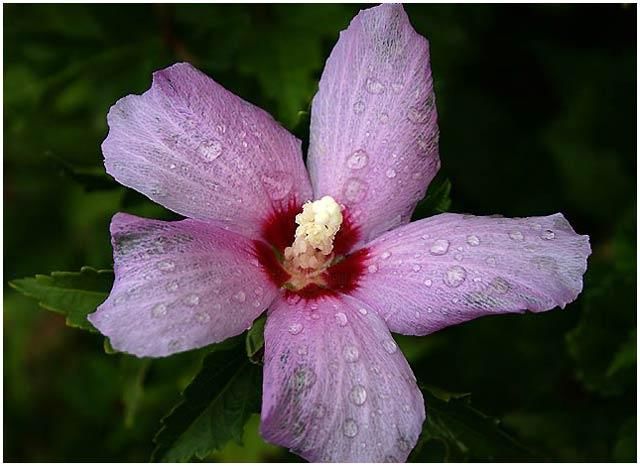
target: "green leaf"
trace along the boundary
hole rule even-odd
[[[419,441],[410,458],[411,462],[434,461],[448,461],[524,459],[533,457],[532,453],[522,446],[501,428],[498,420],[485,415],[471,406],[469,394],[454,394],[431,388],[423,388],[423,393],[427,409],[427,418]]]
[[[429,187],[425,196],[417,205],[413,215],[413,220],[419,219],[442,213],[448,211],[451,205],[451,199],[450,195],[451,191],[451,183],[449,179],[438,176],[429,184]]]
[[[114,179],[107,175],[103,167],[76,167],[61,158],[54,155],[50,155],[58,169],[62,172],[63,175],[69,177],[80,185],[88,192],[103,190],[122,189],[121,185],[117,183]]]
[[[65,315],[67,325],[91,331],[96,331],[86,318],[88,314],[92,313],[106,298],[113,282],[113,272],[109,270],[97,270],[90,267],[83,267],[80,272],[53,272],[49,275],[37,275],[33,277],[13,280],[8,284],[25,295],[38,300],[39,305],[48,310]]]
[[[152,460],[173,462],[190,460],[194,457],[202,459],[221,448],[231,439],[241,443],[245,425],[251,414],[259,411],[260,402],[261,372],[260,368],[250,363],[238,344],[231,348],[224,346],[213,351],[205,357],[200,371],[183,392],[182,399],[162,421],[162,427],[154,439],[157,446],[153,454]]]
[[[266,321],[266,315],[263,315],[255,320],[248,332],[245,341],[247,355],[251,361],[257,364],[261,363],[261,351],[264,345],[264,329]]]

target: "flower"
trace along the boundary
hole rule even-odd
[[[571,302],[579,295],[590,249],[588,237],[577,235],[562,215],[511,219],[445,213],[409,224],[413,209],[440,167],[436,111],[427,40],[414,31],[401,5],[386,4],[360,12],[340,37],[327,62],[312,106],[308,174],[301,156],[301,143],[261,110],[237,97],[186,62],[154,73],[152,88],[143,94],[125,96],[112,107],[108,116],[110,131],[102,146],[107,171],[121,183],[188,218],[170,223],[116,213],[111,224],[116,279],[109,297],[89,319],[117,349],[140,356],[158,357],[219,342],[244,331],[267,308],[261,433],[268,441],[288,447],[310,461],[404,461],[416,443],[425,417],[424,401],[413,374],[389,332],[421,336],[486,314],[548,310]]]

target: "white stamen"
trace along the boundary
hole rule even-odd
[[[289,262],[291,266],[302,269],[319,269],[326,263],[333,250],[333,242],[343,220],[340,206],[331,196],[325,196],[319,200],[305,203],[302,212],[296,216],[295,220],[298,225],[292,246],[285,249],[285,260]]]

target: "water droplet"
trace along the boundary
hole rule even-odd
[[[509,236],[512,240],[517,241],[521,241],[524,239],[524,235],[519,231],[513,231],[509,233]]]
[[[427,287],[431,287],[432,285],[432,281],[431,279],[427,279],[423,282]]]
[[[285,198],[291,190],[293,185],[292,179],[288,173],[283,171],[278,171],[270,174],[263,174],[261,177],[262,182],[269,196],[274,200],[279,200]]]
[[[389,169],[385,172],[387,178],[394,178],[396,175],[396,171],[392,168]]]
[[[454,258],[456,259],[454,260],[461,261],[463,259],[463,255],[461,254],[455,254]]]
[[[348,322],[347,316],[343,313],[341,312],[337,312],[334,317],[338,325],[342,327],[346,326]]]
[[[346,437],[351,438],[355,437],[357,435],[358,431],[358,426],[355,420],[351,418],[349,418],[344,421],[343,426],[343,433]]]
[[[159,303],[154,306],[151,311],[152,317],[157,318],[164,316],[167,312],[167,307],[165,304]]]
[[[480,239],[475,235],[471,235],[467,236],[467,243],[471,246],[478,246],[480,243]]]
[[[500,277],[496,277],[496,278],[492,280],[489,284],[494,291],[499,294],[503,294],[507,292],[510,288],[510,285],[504,278]]]
[[[174,280],[175,281],[171,281],[166,284],[166,289],[167,291],[172,292],[176,291],[179,287],[179,286],[178,282]]]
[[[360,101],[356,101],[353,105],[353,110],[355,114],[359,114],[363,113],[365,109],[365,105],[363,101],[359,100]]]
[[[246,294],[242,291],[240,291],[233,295],[233,297],[234,299],[239,302],[244,302],[246,298]]]
[[[415,272],[417,272],[421,270],[421,266],[417,264],[413,266],[412,269]]]
[[[359,357],[359,352],[357,348],[352,345],[348,345],[344,347],[343,354],[344,358],[346,362],[352,363],[357,361]]]
[[[171,261],[167,260],[166,261],[162,261],[158,262],[157,267],[160,271],[166,272],[173,271],[175,268],[175,263]]]
[[[420,109],[414,106],[410,106],[407,112],[407,117],[410,122],[417,124],[422,124],[426,122],[429,116],[429,112]]]
[[[358,149],[351,154],[347,159],[347,167],[353,170],[358,170],[363,168],[367,165],[368,161],[368,156],[366,152],[362,149]]]
[[[303,356],[307,355],[308,353],[308,349],[307,345],[302,345],[298,348],[297,353],[298,355]]]
[[[390,340],[386,340],[382,343],[384,348],[387,353],[392,354],[396,352],[397,350],[397,346],[395,342],[393,340],[389,339]]]
[[[366,81],[365,88],[369,93],[374,94],[382,94],[385,90],[385,86],[377,79],[373,77],[369,77]]]
[[[364,308],[359,308],[358,311],[361,315],[367,315],[367,310]]]
[[[491,266],[495,266],[496,265],[496,261],[495,257],[491,256],[490,256],[486,258],[486,263]]]
[[[446,254],[449,248],[449,241],[445,239],[437,239],[433,244],[430,249],[430,253],[433,255],[442,255]]]
[[[381,255],[382,259],[389,259],[387,258],[391,257],[392,253],[387,251],[386,251]]]
[[[368,271],[369,273],[373,273],[377,272],[378,268],[375,264],[373,264],[368,267]]]
[[[367,392],[365,388],[361,385],[355,385],[351,390],[349,394],[349,398],[355,405],[360,406],[364,404],[366,400],[367,396]]]
[[[295,335],[299,334],[303,329],[303,325],[299,323],[294,323],[290,325],[289,324],[288,330],[290,334]]]
[[[358,202],[364,199],[367,191],[367,184],[363,181],[358,178],[349,178],[345,184],[344,191],[344,195],[348,201],[354,202]]]
[[[200,312],[196,313],[196,319],[199,323],[203,324],[209,322],[211,318],[210,319],[210,315],[205,312]]]
[[[389,120],[389,116],[388,113],[384,112],[381,112],[379,115],[379,119],[382,124],[386,124]]]
[[[446,285],[450,287],[455,288],[461,285],[465,281],[467,273],[465,268],[457,265],[449,268],[446,272],[444,276],[444,281]]]
[[[219,141],[215,140],[210,140],[208,141],[203,141],[198,148],[199,153],[204,160],[209,162],[214,160],[218,158],[222,153],[223,149],[222,145]]]
[[[540,237],[545,240],[551,240],[555,238],[555,233],[551,230],[547,230],[549,229],[545,230],[541,233]]]
[[[189,294],[185,299],[185,303],[189,306],[196,306],[198,305],[200,301],[200,297],[198,295],[194,294]]]

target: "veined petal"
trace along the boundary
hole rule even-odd
[[[109,297],[88,319],[108,338],[115,349],[140,356],[163,356],[208,345],[241,333],[269,306],[278,291],[262,272],[254,255],[253,243],[243,236],[191,219],[174,222],[155,221],[120,213],[114,216],[111,227],[114,261],[115,281]]]
[[[360,12],[341,35],[327,62],[312,106],[310,142],[308,165],[316,199],[328,194],[347,206],[356,223],[360,225],[363,240],[368,241],[384,231],[408,222],[417,203],[424,195],[427,187],[439,168],[437,119],[427,40],[416,33],[401,5],[384,4]]]
[[[347,296],[321,298],[315,301],[280,299],[270,308],[265,329],[265,359],[261,431],[264,438],[273,443],[285,446],[310,461],[337,462],[403,462],[417,442],[425,416],[424,401],[408,363],[394,342],[383,320],[374,312]]]
[[[166,207],[187,217],[211,221],[240,233],[256,237],[263,221],[275,210],[284,208],[291,203],[299,203],[311,198],[311,189],[301,155],[300,142],[265,112],[231,93],[188,63],[180,63],[154,73],[152,88],[141,95],[129,95],[119,100],[108,113],[109,133],[102,146],[107,172],[122,184],[137,190]]]
[[[368,245],[370,267],[375,267],[376,272],[362,277],[359,288],[353,292],[354,296],[376,309],[384,318],[392,331],[405,334],[424,335],[445,327],[485,315],[525,311],[542,312],[572,302],[582,290],[582,279],[591,250],[588,237],[577,235],[563,215],[511,219],[452,214],[442,214],[423,220],[417,221],[381,236]]]

